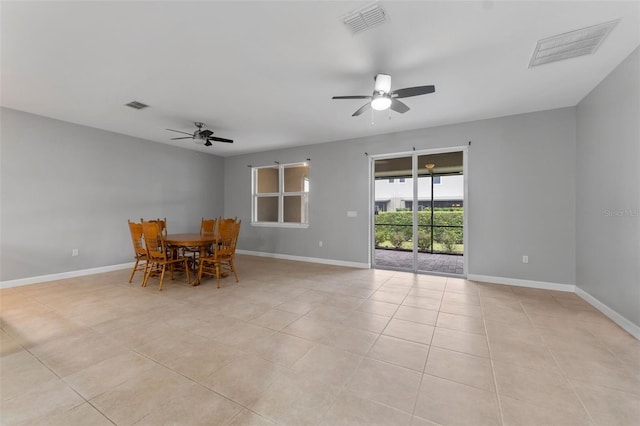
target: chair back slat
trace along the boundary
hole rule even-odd
[[[241,221],[238,222],[234,219],[230,220],[221,220],[219,223],[214,256],[216,259],[234,256],[238,239]]]
[[[216,225],[217,221],[214,217],[214,219],[205,219],[203,216],[201,223],[200,234],[203,235],[215,234],[216,230]]]
[[[149,221],[147,222],[143,221],[142,224],[145,243],[148,255],[151,259],[158,260],[167,260],[167,254],[166,245],[161,228],[161,225],[156,221]]]
[[[143,242],[143,231],[142,224],[128,221],[134,252],[137,257],[143,256],[147,254],[147,252]]]

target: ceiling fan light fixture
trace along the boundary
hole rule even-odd
[[[375,76],[375,86],[374,90],[378,92],[380,92],[389,93],[391,89],[391,75],[379,74]]]
[[[374,110],[381,111],[388,109],[391,105],[392,101],[390,97],[383,95],[374,97],[371,102],[371,106]]]

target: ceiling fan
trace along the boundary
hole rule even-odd
[[[390,109],[400,113],[406,113],[410,108],[398,99],[428,94],[435,92],[435,86],[431,85],[406,88],[391,91],[391,76],[384,74],[377,74],[374,78],[375,82],[373,94],[370,96],[363,95],[347,96],[335,96],[331,99],[370,99],[371,101],[364,105],[352,114],[352,116],[358,116],[370,108],[380,111],[390,108]]]
[[[181,131],[170,129],[166,129],[166,130],[184,134],[190,136],[182,137],[171,138],[171,140],[188,139],[193,139],[195,143],[202,144],[205,146],[212,146],[212,141],[229,143],[233,143],[233,140],[212,136],[214,132],[207,129],[203,130],[205,124],[201,122],[196,122],[194,123],[197,128],[193,133],[189,133]]]

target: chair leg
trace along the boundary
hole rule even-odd
[[[131,273],[130,278],[128,282],[131,283],[134,275],[137,269],[139,261],[139,258],[137,258],[135,264]]]
[[[186,258],[185,257],[183,264],[184,262],[185,271],[187,280],[187,284],[191,285],[190,279],[190,275],[189,271],[188,262]]]
[[[162,291],[163,282],[165,274],[166,268],[166,264],[163,264],[162,266],[161,279],[160,277],[159,291]]]
[[[230,267],[235,276],[236,282],[239,282],[238,276],[237,274],[233,260],[231,259],[229,262]]]
[[[220,280],[221,270],[220,263],[219,261],[215,263],[216,272],[217,288],[220,288]]]
[[[148,280],[153,270],[153,265],[149,266],[148,267],[148,268],[145,272],[142,284],[141,286],[144,287],[146,287]]]
[[[197,283],[201,283],[202,280],[203,268],[205,261],[204,262],[201,258],[199,265],[197,277]]]

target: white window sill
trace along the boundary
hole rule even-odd
[[[268,222],[252,222],[250,226],[262,227],[285,228],[297,228],[304,229],[309,227],[308,223],[290,223]]]

